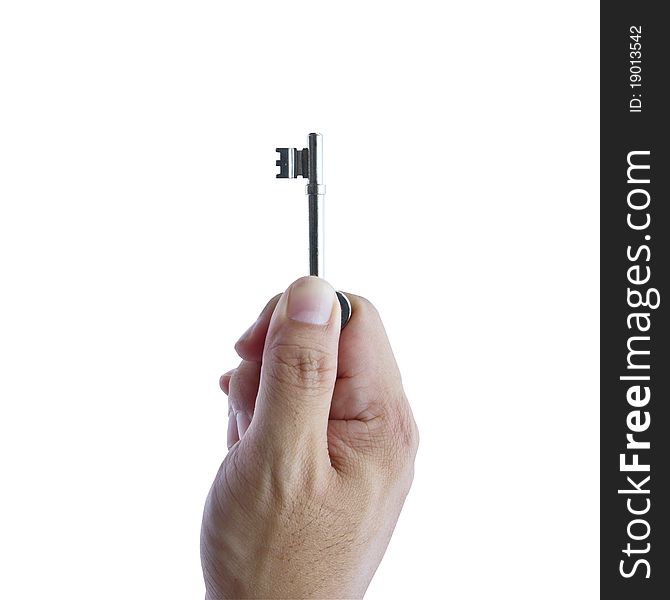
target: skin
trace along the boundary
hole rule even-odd
[[[352,305],[352,318],[340,333],[340,309],[332,287],[332,310],[327,324],[311,324],[291,319],[287,306],[308,277],[293,283],[283,295],[273,298],[235,347],[242,360],[238,367],[220,377],[221,389],[229,396],[228,453],[216,476],[205,504],[201,538],[201,553],[207,600],[241,598],[362,598],[382,558],[411,484],[418,441],[418,432],[384,328],[375,308],[366,299],[347,293]]]

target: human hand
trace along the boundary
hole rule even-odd
[[[320,278],[306,277],[294,282],[283,295],[271,299],[255,323],[235,345],[242,360],[237,368],[221,377],[221,385],[229,400],[228,453],[217,474],[206,501],[201,536],[201,553],[207,600],[239,598],[362,598],[387,546],[412,480],[419,435],[383,325],[374,307],[365,299],[349,294],[353,316],[340,333],[340,309],[333,288]]]

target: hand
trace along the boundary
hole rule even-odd
[[[412,481],[418,433],[381,320],[373,306],[364,299],[347,293],[352,305],[352,317],[340,333],[340,309],[333,288],[321,279],[306,276],[292,284],[284,294],[270,301],[257,320],[235,345],[242,361],[237,368],[221,377],[221,386],[229,399],[228,453],[217,474],[206,502],[201,537],[201,556],[208,600],[238,598],[362,598],[387,546]]]

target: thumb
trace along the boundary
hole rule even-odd
[[[333,288],[325,280],[315,277],[303,277],[292,284],[281,297],[270,321],[263,353],[259,388],[253,422],[264,444],[274,449],[286,450],[310,441],[318,443],[322,448],[326,448],[328,418],[337,372],[337,356],[340,328],[340,308]]]

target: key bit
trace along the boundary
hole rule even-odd
[[[276,148],[280,158],[275,162],[279,169],[276,178],[294,178],[301,177],[309,179],[305,189],[308,198],[309,252],[309,275],[324,277],[324,250],[325,216],[324,209],[326,188],[323,182],[323,142],[322,135],[317,133],[309,133],[308,138],[308,147],[303,149],[289,148]],[[342,322],[342,328],[347,323],[351,315],[351,305],[346,295],[338,291],[337,295],[341,306]]]

